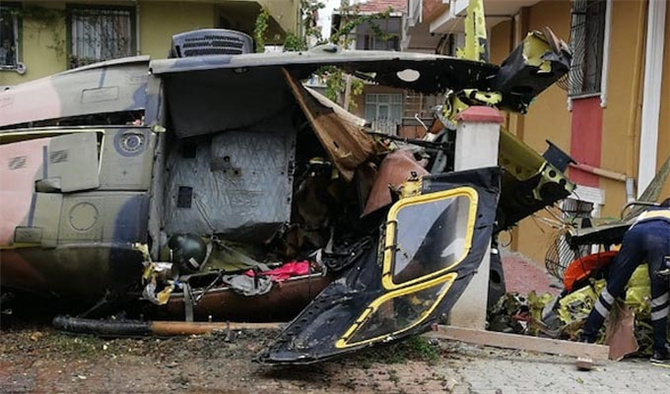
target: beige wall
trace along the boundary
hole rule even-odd
[[[27,17],[23,18],[20,33],[20,59],[27,68],[26,74],[21,75],[13,71],[0,71],[0,85],[14,85],[50,75],[67,69],[67,34],[64,13],[67,4],[101,5],[110,5],[136,7],[136,3],[132,1],[95,1],[75,0],[71,1],[24,1],[23,4],[61,10],[63,15],[52,25]],[[165,58],[169,52],[171,35],[194,29],[215,27],[217,23],[217,5],[225,2],[225,0],[213,1],[158,1],[140,0],[136,9],[139,13],[139,52],[155,58]],[[267,7],[273,17],[285,31],[295,31],[300,0],[257,0],[258,3]]]
[[[51,22],[47,22],[27,16],[21,19],[20,38],[20,59],[25,65],[27,70],[25,74],[21,75],[13,71],[0,71],[0,85],[12,85],[48,76],[67,69],[67,59],[68,47],[65,15],[64,11],[67,5],[105,5],[135,7],[133,1],[118,1],[112,0],[99,2],[80,0],[73,1],[27,1],[21,2],[26,6],[36,6],[56,10],[60,10],[62,15]]]
[[[636,103],[634,72],[637,66],[643,70],[644,59],[635,62],[636,36],[639,28],[645,29],[646,15],[643,8],[643,21],[639,19],[640,7],[646,7],[643,1],[613,1],[612,28],[608,82],[607,106],[603,110],[601,168],[637,177],[637,165],[639,158],[639,107]],[[516,122],[509,122],[512,133],[523,136],[523,140],[541,153],[545,148],[544,139],[550,139],[569,153],[571,136],[571,114],[567,109],[567,94],[560,88],[553,86],[537,98],[530,108],[530,112],[518,126]],[[548,247],[557,232],[537,218],[527,218],[513,232],[512,247],[538,262],[542,263]],[[551,27],[557,35],[565,40],[569,38],[570,1],[544,1],[528,9],[528,29],[539,29],[546,25]],[[604,190],[606,201],[600,217],[617,217],[626,201],[625,186],[623,182],[600,178],[599,187]],[[670,95],[663,93],[659,134],[657,169],[670,154]],[[491,46],[492,60],[499,62],[505,47],[510,42],[510,27],[499,25],[492,29]],[[662,92],[670,92],[670,29],[666,29],[666,38]],[[627,134],[631,124],[633,125],[633,144],[628,143]],[[670,182],[666,182],[662,196],[670,196]],[[670,7],[667,19],[670,24]]]
[[[639,145],[639,121],[635,129],[635,146],[626,142],[631,119],[631,115],[637,117],[637,111],[631,110],[638,95],[637,91],[633,91],[635,68],[636,34],[641,23],[638,18],[640,7],[644,7],[644,2],[632,1],[614,1],[612,12],[612,24],[608,86],[607,105],[603,112],[603,121],[601,163],[602,168],[621,173],[627,173],[627,167],[631,167],[632,173],[627,175],[637,178],[637,169]],[[606,191],[606,203],[602,211],[602,217],[618,217],[621,209],[626,202],[626,192],[625,183],[601,178],[600,187]],[[628,164],[628,149],[631,149],[633,162]],[[638,61],[639,67],[644,67],[643,61]]]
[[[210,28],[215,27],[215,5],[205,3],[190,3],[143,1],[140,5],[140,28],[141,54],[149,55],[153,58],[165,58],[170,48],[171,38],[174,34],[201,28]]]
[[[510,116],[509,128],[512,133],[523,138],[521,139],[538,152],[543,152],[547,146],[545,140],[549,139],[568,153],[570,149],[571,133],[571,115],[567,108],[567,93],[559,87],[554,85],[538,96],[529,108],[529,112],[522,120],[514,115]],[[512,240],[511,247],[537,262],[542,264],[546,253],[556,236],[556,231],[542,220],[543,217],[550,218],[545,212],[539,212],[538,218],[532,217],[522,220],[512,232]],[[523,25],[527,26],[528,31],[539,30],[547,26],[551,28],[560,39],[569,40],[571,6],[569,1],[546,1],[529,8],[526,13],[526,20],[518,21]],[[501,28],[493,30],[492,34],[500,33],[504,36],[501,40],[512,36],[510,29]],[[522,38],[528,32],[522,32]],[[510,42],[510,37],[505,40]],[[501,48],[505,45],[499,44]]]
[[[670,7],[667,7],[665,37],[665,47],[663,65],[664,63],[662,88],[661,115],[659,129],[658,152],[657,167],[659,168],[670,154],[670,94],[667,93],[670,92]],[[662,198],[670,197],[670,179],[665,184],[661,197]]]
[[[511,43],[512,27],[512,22],[509,20],[496,24],[491,30],[489,41],[490,60],[492,63],[500,65],[508,56],[513,48]]]

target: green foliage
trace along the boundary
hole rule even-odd
[[[301,10],[303,34],[304,38],[313,37],[319,42],[322,41],[322,35],[320,29],[317,28],[316,20],[319,10],[324,8],[325,4],[317,0],[301,0]]]
[[[345,6],[340,10],[341,18],[341,25],[337,31],[329,36],[332,43],[340,45],[344,47],[348,47],[352,40],[350,36],[355,29],[359,26],[366,24],[375,36],[383,40],[389,40],[392,36],[384,32],[378,21],[383,20],[388,20],[393,10],[390,6],[386,11],[381,13],[367,14],[360,14],[358,6],[351,7]]]
[[[390,6],[385,12],[366,15],[360,14],[359,7],[343,5],[340,10],[341,22],[339,29],[330,36],[330,42],[346,49],[351,43],[352,34],[357,27],[366,24],[375,36],[383,40],[391,39],[391,35],[385,33],[378,21],[387,20],[393,11]],[[303,33],[302,37],[289,33],[284,43],[284,51],[303,51],[308,49],[308,38],[316,39],[317,46],[329,42],[322,37],[320,30],[316,27],[315,19],[319,10],[326,6],[319,0],[301,0],[301,9]],[[332,101],[341,103],[343,95],[347,89],[347,79],[344,72],[340,69],[335,67],[323,67],[315,73],[326,83],[325,95]],[[352,76],[349,80],[349,99],[347,103],[342,103],[345,109],[356,108],[355,98],[362,93],[365,85],[363,81]]]
[[[307,43],[304,39],[293,33],[289,32],[287,34],[283,45],[284,51],[304,51],[308,49]]]
[[[391,346],[379,348],[374,348],[360,355],[360,361],[363,368],[370,368],[373,363],[388,364],[392,364],[405,363],[410,360],[417,361],[422,361],[432,365],[436,364],[440,359],[439,347],[432,344],[426,338],[419,336],[413,336],[402,342]]]
[[[40,22],[43,26],[54,27],[62,22],[65,17],[65,10],[48,8],[36,5],[27,4],[22,7],[11,8],[11,13],[20,17]]]
[[[51,31],[53,38],[53,44],[45,46],[53,50],[56,54],[57,58],[62,59],[66,53],[66,40],[63,34],[65,25],[66,11],[67,10],[48,8],[37,5],[26,4],[22,7],[15,7],[10,8],[10,12],[23,20],[29,20],[33,22],[38,34],[43,30]]]
[[[99,338],[93,336],[85,335],[74,337],[60,333],[54,333],[47,336],[48,341],[46,345],[44,345],[65,356],[72,356],[84,358],[94,358],[99,357],[99,353],[105,341]]]
[[[355,103],[354,98],[362,94],[365,84],[362,80],[356,78],[352,78],[351,84],[350,99],[348,105],[349,108],[356,108],[357,106],[356,101]]]
[[[266,7],[262,7],[261,11],[258,16],[255,22],[254,32],[255,48],[256,52],[261,53],[265,52],[265,47],[267,32],[268,31],[270,14],[268,9]]]
[[[317,75],[319,75],[326,83],[325,95],[332,101],[337,102],[341,93],[346,89],[345,82],[344,72],[340,69],[333,66],[329,66],[317,71]]]

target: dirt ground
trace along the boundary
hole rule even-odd
[[[85,336],[70,336],[43,326],[4,330],[0,336],[0,393],[152,393],[165,392],[206,393],[268,393],[291,392],[321,393],[340,392],[376,393],[381,392],[443,392],[451,377],[433,372],[429,366],[437,361],[439,349],[424,340],[417,342],[419,350],[413,352],[405,345],[310,367],[292,368],[281,368],[259,365],[253,361],[254,357],[276,333],[269,331],[253,331],[237,332],[233,340],[225,335],[212,335],[163,339],[120,339],[106,340]],[[420,346],[434,347],[421,353]]]
[[[240,331],[234,338],[224,335],[216,335],[163,339],[121,339],[105,340],[93,337],[64,335],[45,325],[24,325],[4,329],[0,334],[0,393],[220,393],[224,394],[255,393],[485,393],[497,394],[504,393],[653,393],[667,392],[670,383],[670,369],[653,367],[645,360],[603,363],[591,372],[577,372],[571,358],[552,356],[466,345],[452,342],[430,343],[422,337],[402,344],[313,366],[297,368],[263,366],[253,361],[255,355],[277,333],[268,331]]]
[[[624,361],[600,363],[592,372],[576,371],[573,358],[481,347],[446,341],[430,343],[425,338],[417,338],[401,344],[308,367],[295,368],[263,366],[254,362],[254,357],[278,333],[270,331],[244,331],[231,338],[226,335],[213,335],[164,339],[149,338],[104,340],[95,337],[66,335],[51,328],[49,319],[60,312],[56,304],[32,303],[30,307],[18,305],[13,315],[0,314],[0,393],[217,393],[228,394],[257,393],[382,393],[386,394],[449,393],[513,394],[560,393],[655,394],[668,392],[670,385],[670,368],[653,366],[645,359],[628,359]],[[540,291],[552,291],[552,282],[543,270],[518,258],[503,260],[509,290],[524,292],[525,286]]]

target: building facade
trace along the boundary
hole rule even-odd
[[[281,43],[287,32],[296,32],[299,27],[300,0],[238,0],[234,1],[220,0],[160,1],[137,0],[133,1],[75,0],[71,1],[1,1],[0,6],[0,86],[13,85],[46,76],[75,67],[98,61],[134,55],[149,55],[153,58],[165,58],[170,50],[171,38],[174,34],[201,28],[227,28],[242,31],[253,36],[256,19],[263,7],[267,8],[271,16],[268,22],[267,43]]]
[[[640,196],[670,154],[670,78],[670,8],[665,0],[514,0],[485,0],[491,63],[500,64],[528,32],[548,27],[572,46],[574,57],[569,78],[550,88],[536,99],[526,116],[507,115],[505,127],[540,153],[546,149],[546,140],[550,140],[572,156],[579,163],[569,168],[569,177],[579,186],[573,197],[593,203],[595,216],[617,218],[626,202]],[[462,39],[463,22],[468,0],[408,0],[409,9],[419,10],[414,24],[408,28],[406,41],[408,49],[429,50],[445,53]],[[551,215],[540,214],[523,221],[502,241],[538,262],[543,261],[547,249],[555,241],[557,230],[552,224]],[[670,197],[670,182],[665,182],[660,198]]]
[[[426,126],[432,119],[431,108],[439,103],[439,96],[429,96],[406,90],[366,84],[362,94],[355,96],[349,110],[369,122],[375,130],[388,134],[411,138],[419,138],[425,135]],[[349,2],[348,10],[355,11],[357,15],[373,15],[386,13],[390,10],[388,17],[374,20],[375,28],[368,23],[364,23],[356,27],[350,36],[351,44],[350,49],[365,50],[403,51],[408,49],[405,43],[408,24],[412,16],[407,0],[354,0]],[[335,32],[343,23],[342,10],[335,8],[332,19],[332,28]]]

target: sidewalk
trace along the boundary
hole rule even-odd
[[[534,289],[538,295],[547,292],[553,295],[557,295],[561,292],[562,286],[561,282],[547,273],[545,269],[536,264],[531,260],[518,253],[501,250],[502,262],[507,292],[517,292],[524,296]]]

